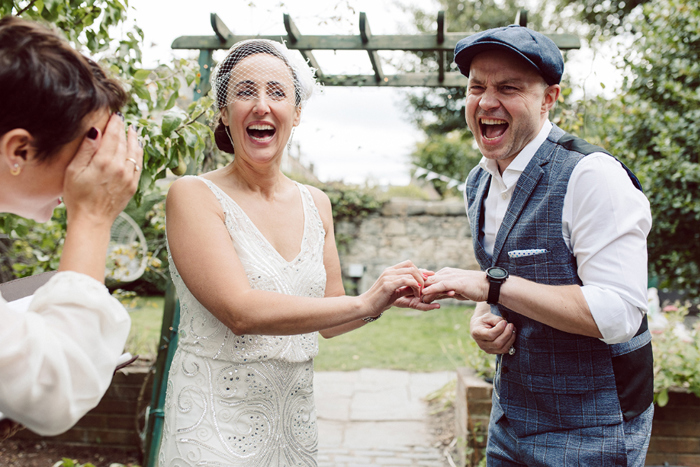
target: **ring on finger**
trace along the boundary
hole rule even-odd
[[[140,170],[140,168],[136,160],[132,158],[128,158],[125,160],[134,164],[134,170],[135,172],[139,172]]]

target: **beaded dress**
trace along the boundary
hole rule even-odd
[[[180,300],[179,344],[171,365],[164,411],[164,429],[159,458],[160,467],[201,466],[226,466],[271,467],[316,466],[317,432],[313,387],[313,359],[318,353],[317,333],[286,336],[236,335],[201,305],[189,291],[170,257],[171,274]],[[303,204],[304,232],[300,254],[290,262],[286,261],[267,240],[238,205],[211,181],[199,177],[211,189],[222,206],[226,225],[252,288],[297,296],[324,297],[326,277],[323,261],[324,227],[310,193],[304,185],[297,184]]]

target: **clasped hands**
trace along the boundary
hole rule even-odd
[[[503,354],[508,352],[515,343],[516,335],[515,326],[499,316],[491,313],[490,307],[486,302],[488,295],[489,284],[482,271],[474,270],[465,270],[454,268],[444,268],[436,272],[421,270],[424,280],[423,288],[417,292],[412,288],[408,294],[396,300],[394,306],[427,311],[439,308],[438,300],[449,298],[475,301],[477,305],[471,320],[470,327],[471,336],[483,351],[492,354]]]
[[[440,308],[435,302],[442,299],[450,298],[480,302],[485,301],[488,294],[488,285],[483,272],[474,270],[465,270],[454,268],[444,268],[436,272],[420,269],[423,276],[423,285],[417,292],[415,288],[407,290],[405,295],[394,302],[395,306],[418,309],[424,311]]]

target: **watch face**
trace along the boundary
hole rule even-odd
[[[492,267],[487,270],[487,274],[491,277],[495,279],[504,279],[508,277],[508,273],[505,269],[498,267]]]

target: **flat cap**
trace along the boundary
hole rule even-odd
[[[468,77],[471,63],[476,55],[487,50],[498,49],[508,50],[522,57],[534,67],[549,85],[560,83],[563,72],[564,64],[561,52],[554,42],[544,35],[528,28],[516,25],[511,25],[505,27],[489,29],[469,36],[459,41],[456,45],[454,53],[454,60],[463,75]]]

